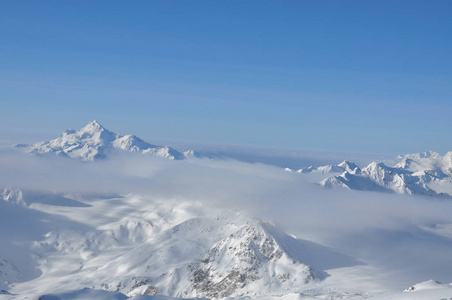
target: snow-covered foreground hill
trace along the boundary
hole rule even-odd
[[[44,294],[50,291],[58,293],[88,287],[129,296],[162,294],[171,296],[220,298],[228,296],[241,296],[296,291],[299,287],[312,286],[328,277],[327,269],[360,265],[358,261],[326,247],[288,235],[271,224],[246,216],[241,211],[229,209],[204,211],[200,203],[193,202],[157,201],[144,197],[131,195],[85,199],[81,201],[60,196],[48,194],[49,198],[59,197],[59,201],[48,204],[38,200],[44,195],[25,194],[19,190],[5,189],[3,193],[4,201],[0,202],[2,211],[16,220],[9,222],[9,226],[22,225],[25,231],[32,230],[42,237],[35,240],[31,238],[22,240],[24,253],[9,252],[0,267],[4,289],[9,288],[5,281],[15,283],[8,292],[19,297]],[[15,265],[25,259],[34,264],[35,270],[30,273],[30,266]],[[9,236],[12,245],[17,236]],[[9,246],[5,240],[4,246]]]
[[[3,212],[15,219],[8,226],[22,224],[24,230],[42,234],[42,238],[20,240],[25,253],[5,252],[7,259],[2,259],[1,272],[3,289],[8,289],[6,281],[14,283],[8,292],[18,297],[41,295],[51,291],[56,293],[87,288],[101,289],[113,293],[122,293],[128,296],[161,294],[170,296],[222,298],[228,296],[241,296],[296,291],[299,287],[312,286],[328,277],[326,269],[352,266],[360,264],[356,260],[326,247],[288,235],[271,224],[245,216],[240,210],[226,210],[205,212],[198,202],[164,202],[131,195],[89,199],[82,202],[61,196],[59,202],[48,204],[33,201],[34,194],[29,191],[27,197],[32,206],[23,205],[25,200],[22,191],[5,189],[1,207]],[[30,266],[16,265],[25,259],[37,269],[32,272]],[[9,236],[12,245],[17,236]],[[8,247],[7,239],[2,245]]]
[[[452,202],[447,199],[343,190],[329,190],[312,184],[304,177],[268,165],[203,159],[169,160],[126,152],[89,163],[53,156],[31,156],[22,152],[8,150],[0,153],[0,271],[0,299],[155,299],[192,298],[321,299],[440,299],[450,297],[452,238]],[[352,172],[353,164],[341,164],[345,168]]]

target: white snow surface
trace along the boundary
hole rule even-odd
[[[30,146],[25,147],[28,152],[35,154],[42,155],[51,153],[57,155],[89,161],[105,157],[114,149],[132,152],[137,152],[156,156],[172,160],[176,159],[184,159],[185,155],[176,150],[166,146],[159,146],[150,144],[146,142],[134,135],[126,135],[116,134],[100,125],[97,121],[93,120],[80,130],[74,130],[70,129],[63,132],[61,136],[53,140],[41,142]],[[194,155],[189,150],[186,155]]]

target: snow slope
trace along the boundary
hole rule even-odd
[[[74,130],[70,129],[63,132],[61,136],[53,140],[38,143],[30,146],[26,146],[27,151],[33,154],[41,155],[50,153],[57,155],[80,159],[86,161],[91,161],[100,158],[105,158],[112,149],[117,149],[125,151],[143,153],[174,160],[186,158],[183,154],[169,147],[153,145],[146,142],[134,135],[126,135],[116,134],[108,130],[95,121],[92,121],[80,130]],[[19,146],[23,148],[24,144]]]

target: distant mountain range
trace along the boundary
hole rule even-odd
[[[323,186],[329,188],[338,188],[407,194],[423,195],[439,197],[452,197],[452,151],[443,156],[435,152],[430,151],[422,153],[399,155],[400,162],[393,167],[386,166],[383,162],[373,162],[361,169],[356,163],[344,161],[336,165],[329,165],[316,167],[312,166],[294,171],[303,174],[317,174],[331,175],[318,183]],[[61,136],[55,139],[30,145],[16,145],[25,148],[27,152],[37,155],[51,155],[64,156],[85,161],[92,161],[103,158],[116,151],[135,152],[173,160],[180,160],[190,157],[201,157],[198,153],[192,150],[181,152],[167,146],[154,145],[147,142],[134,135],[127,135],[117,134],[105,128],[96,121],[92,121],[80,130],[69,129],[63,132]],[[287,172],[293,170],[286,168]]]
[[[402,160],[393,167],[389,167],[381,162],[373,162],[361,170],[356,164],[345,161],[337,165],[331,165],[316,167],[310,167],[298,170],[297,173],[309,173],[332,174],[318,184],[328,188],[342,188],[354,190],[362,190],[405,194],[422,195],[440,197],[451,197],[452,187],[452,151],[443,156],[435,152],[430,151],[416,154],[399,155],[398,158]],[[334,176],[333,173],[342,173]]]
[[[361,171],[359,167],[355,164],[344,160],[344,161],[337,165],[329,165],[317,167],[310,166],[305,168],[300,169],[295,172],[300,173],[317,173],[321,174],[336,173],[341,173],[346,171],[352,173],[360,172]],[[292,170],[288,169],[286,169],[290,171]]]
[[[63,132],[61,136],[53,140],[41,142],[33,145],[18,145],[16,146],[26,148],[28,152],[38,155],[53,154],[60,156],[66,156],[72,158],[80,159],[84,161],[92,161],[100,158],[104,158],[115,149],[130,152],[137,152],[173,160],[180,160],[195,155],[193,151],[189,151],[182,153],[170,147],[164,146],[153,145],[144,141],[135,135],[123,135],[114,133],[104,127],[94,120],[81,129],[77,130],[70,129]]]

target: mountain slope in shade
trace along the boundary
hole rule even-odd
[[[435,152],[430,151],[424,153],[403,155],[397,156],[402,160],[393,167],[387,166],[383,163],[372,162],[362,170],[354,164],[345,161],[338,165],[329,165],[315,168],[311,167],[299,170],[298,173],[314,173],[327,174],[341,171],[342,174],[329,176],[321,181],[320,185],[329,188],[342,188],[354,190],[358,190],[384,192],[415,195],[419,195],[450,198],[452,194],[452,151],[443,156]]]
[[[185,155],[169,147],[163,146],[152,145],[133,135],[126,135],[116,134],[106,129],[96,121],[92,121],[83,128],[79,130],[74,130],[70,129],[63,132],[61,136],[53,140],[42,142],[26,147],[27,151],[33,154],[41,155],[49,153],[62,156],[79,159],[86,161],[90,161],[106,157],[108,153],[115,149],[131,152],[137,152],[152,155],[169,159],[185,159]]]

